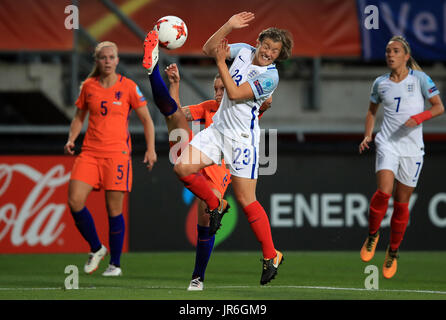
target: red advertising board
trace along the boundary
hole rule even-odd
[[[202,55],[202,47],[209,37],[235,13],[249,10],[255,13],[256,19],[241,31],[236,30],[227,36],[230,43],[242,42],[255,45],[259,33],[264,29],[271,26],[288,30],[292,33],[294,41],[293,56],[346,56],[359,57],[361,53],[360,23],[355,0],[279,0],[275,1],[261,0],[228,0],[224,1],[182,0],[156,1],[142,0],[113,0],[112,2],[144,32],[151,30],[158,19],[168,15],[178,16],[187,24],[188,38],[183,47],[173,50],[172,54]],[[72,24],[76,18],[71,0],[0,0],[0,50],[7,51],[69,51],[73,49],[73,29],[65,24]],[[142,54],[142,40],[135,34],[105,6],[102,1],[79,0],[77,5],[79,25],[93,38],[99,42],[108,40],[117,43],[120,53]]]
[[[89,252],[89,247],[76,228],[67,203],[68,185],[72,167],[75,158],[70,156],[0,156],[0,253],[70,253]],[[104,191],[93,191],[90,195],[86,205],[92,214],[100,240],[108,248],[108,221],[105,203]],[[126,195],[123,212],[126,225],[128,227],[128,197]],[[126,232],[123,251],[128,252],[128,232]]]

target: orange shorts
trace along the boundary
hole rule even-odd
[[[98,189],[122,191],[131,191],[132,183],[132,163],[131,158],[127,155],[119,155],[112,158],[100,158],[88,154],[82,153],[75,160],[72,170],[70,180],[79,180],[91,185],[94,189]]]
[[[210,166],[205,168],[200,171],[207,179],[211,188],[213,188],[219,191],[223,197],[228,186],[231,181],[231,175],[229,171],[222,162],[222,167],[215,165]]]

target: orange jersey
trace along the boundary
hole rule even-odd
[[[82,151],[100,157],[110,157],[120,154],[125,154],[130,155],[131,151],[131,140],[128,128],[128,124],[131,110],[141,107],[146,106],[147,102],[136,84],[131,80],[119,74],[118,79],[112,87],[108,88],[103,88],[99,81],[99,77],[89,78],[84,82],[79,96],[75,104],[78,108],[89,111],[88,128],[83,142]]]
[[[229,169],[227,169],[223,159],[222,164],[218,165],[216,164],[205,168],[201,171],[212,181],[213,186],[212,187],[218,189],[223,196],[228,186],[231,181],[230,179],[231,175]],[[219,104],[214,100],[208,100],[196,105],[189,106],[189,110],[193,119],[196,120],[204,121],[205,127],[209,127],[213,122],[212,118],[219,108]]]
[[[219,104],[215,101],[217,100],[208,100],[198,104],[189,106],[189,110],[191,114],[193,119],[196,120],[204,121],[205,126],[206,128],[210,126],[213,122],[212,118],[217,111],[219,107]]]

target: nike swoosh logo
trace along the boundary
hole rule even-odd
[[[240,170],[244,168],[242,168],[235,168],[235,170]]]
[[[278,252],[276,259],[277,257],[276,262],[275,264],[273,260],[273,265],[276,269],[277,267],[278,269],[279,263],[281,260],[281,259],[279,261],[279,256],[280,258],[282,257],[278,255],[280,254]]]
[[[245,62],[241,57],[240,55],[239,58],[239,59],[243,61],[244,62]]]

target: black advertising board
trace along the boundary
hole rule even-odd
[[[316,152],[283,152],[278,154],[275,175],[263,175],[259,177],[257,188],[257,198],[264,207],[269,216],[275,246],[284,250],[359,250],[367,234],[368,216],[368,203],[376,188],[373,151],[363,155],[352,152],[328,150]],[[130,219],[130,251],[190,250],[194,248],[194,234],[196,226],[196,200],[183,186],[176,177],[166,153],[161,153],[153,171],[149,174],[142,163],[142,158],[137,156],[133,158],[134,181],[129,205]],[[446,154],[426,155],[420,179],[410,203],[411,219],[400,249],[407,250],[445,250],[444,232],[446,227],[446,192],[442,177],[444,173],[442,169],[446,160]],[[232,210],[223,218],[223,228],[217,233],[216,245],[221,250],[260,250],[260,246],[250,229],[241,207],[237,206],[230,186],[225,197],[233,204]],[[390,219],[394,201],[390,200],[388,213],[382,224],[382,237],[379,244],[385,247],[389,239],[390,227]]]

